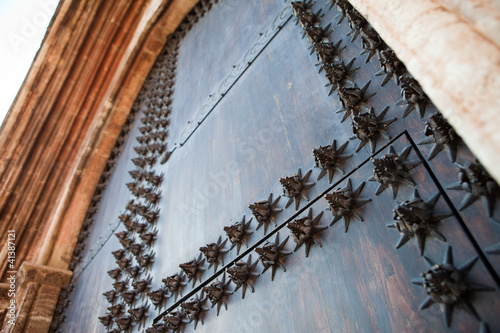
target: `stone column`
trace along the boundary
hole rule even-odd
[[[4,312],[5,316],[3,323],[2,333],[15,333],[19,332],[42,333],[48,332],[61,288],[69,284],[72,275],[71,271],[31,263],[24,261],[16,275],[15,316],[10,316],[9,309],[6,307],[11,304],[10,300],[7,295],[2,294],[4,299],[0,301],[0,313]],[[0,291],[9,291],[10,285],[8,284],[1,284]],[[15,317],[13,326],[11,319]]]

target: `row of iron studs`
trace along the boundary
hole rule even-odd
[[[163,174],[157,174],[152,169],[163,154],[162,163],[166,162],[170,156],[165,142],[168,136],[169,115],[171,111],[172,98],[179,44],[183,37],[201,17],[205,15],[217,1],[211,0],[205,0],[199,2],[186,17],[167,44],[162,59],[158,60],[145,83],[142,91],[135,103],[136,108],[143,108],[145,117],[141,118],[143,126],[138,129],[142,135],[136,138],[140,145],[133,148],[139,156],[131,160],[138,168],[129,172],[135,181],[127,184],[128,188],[136,198],[127,204],[126,212],[119,217],[127,230],[115,234],[124,248],[112,252],[119,267],[107,272],[115,281],[113,290],[108,291],[103,294],[111,305],[106,314],[98,319],[111,332],[129,331],[137,324],[141,326],[148,316],[149,305],[143,305],[132,308],[141,294],[143,299],[152,282],[152,276],[139,279],[143,273],[148,271],[154,262],[155,252],[143,253],[146,248],[150,249],[156,239],[157,231],[154,227],[158,219],[160,211],[157,206],[161,198],[161,193],[158,189],[163,179]],[[133,289],[127,290],[129,280],[119,280],[125,271],[132,280]],[[137,265],[132,265],[134,256]],[[112,328],[114,321],[118,327]],[[159,65],[167,68],[155,68]],[[118,303],[119,298],[124,302]],[[130,314],[124,316],[125,311]]]

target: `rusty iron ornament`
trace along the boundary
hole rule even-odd
[[[143,294],[150,290],[152,279],[152,277],[151,276],[147,276],[146,279],[137,280],[132,283],[132,286],[137,293],[140,293]]]
[[[119,327],[120,330],[122,331],[126,331],[130,330],[133,326],[134,322],[132,317],[128,315],[126,315],[119,318],[118,317],[115,321]]]
[[[171,295],[169,295],[167,290],[165,288],[161,288],[147,293],[148,298],[149,298],[155,307],[155,308],[159,308],[161,310],[164,301],[168,299]]]
[[[148,316],[147,314],[150,306],[148,305],[142,305],[142,306],[135,308],[129,309],[128,312],[131,315],[132,319],[135,323],[139,323],[139,327],[138,328],[140,329],[141,324],[144,323]]]
[[[161,280],[164,284],[166,289],[172,294],[170,295],[174,295],[174,299],[177,300],[178,296],[182,296],[182,293],[183,289],[187,284],[187,282],[184,282],[185,278],[184,272],[183,271],[179,273],[178,273]]]
[[[268,225],[273,221],[276,227],[276,215],[284,210],[280,208],[276,208],[277,204],[280,199],[279,195],[273,202],[272,193],[271,193],[267,200],[259,201],[249,205],[249,207],[252,212],[258,223],[257,230],[264,224],[264,234],[268,233],[267,232]]]
[[[309,201],[308,193],[309,189],[316,184],[313,182],[308,182],[309,177],[313,170],[310,170],[303,176],[300,168],[299,167],[297,174],[284,178],[280,178],[280,183],[282,184],[284,196],[290,198],[284,208],[288,208],[295,200],[295,210],[298,210],[300,203],[301,199]]]
[[[251,254],[250,254],[246,262],[242,261],[236,262],[234,266],[227,269],[227,272],[232,282],[236,285],[235,292],[242,286],[242,300],[245,296],[247,287],[250,288],[251,292],[254,292],[254,280],[260,276],[260,274],[254,272],[257,264],[258,260],[252,263]]]
[[[230,250],[224,249],[227,239],[222,242],[222,236],[219,236],[217,243],[212,243],[208,244],[204,247],[200,247],[200,251],[205,255],[206,260],[209,264],[208,269],[214,266],[214,271],[216,273],[219,262],[224,266],[223,256]]]
[[[416,184],[410,173],[410,171],[421,163],[421,161],[409,162],[406,161],[412,148],[411,146],[404,148],[402,152],[398,155],[391,144],[389,148],[389,152],[380,158],[371,158],[374,165],[374,176],[369,179],[371,181],[375,181],[380,182],[375,194],[377,196],[390,187],[392,190],[393,198],[395,200],[400,186],[404,184],[412,186],[416,186]]]
[[[349,139],[359,139],[360,141],[356,150],[358,153],[369,141],[371,146],[371,152],[375,153],[377,141],[381,138],[389,140],[392,138],[386,133],[386,128],[397,120],[394,118],[383,120],[389,108],[388,106],[377,116],[373,107],[371,108],[369,112],[361,113],[352,116],[352,125],[354,136]]]
[[[172,331],[175,332],[181,332],[183,327],[190,322],[186,318],[186,314],[182,311],[173,311],[163,316],[164,324],[167,329]]]
[[[371,82],[372,81],[368,81],[361,89],[355,85],[354,87],[344,87],[338,86],[337,93],[342,106],[339,110],[335,111],[338,113],[344,113],[344,114],[340,122],[344,122],[349,116],[357,116],[360,112],[365,111],[369,111],[369,106],[368,108],[367,101],[377,93],[366,94],[366,92]]]
[[[260,248],[256,248],[255,250],[259,256],[259,257],[264,268],[262,272],[263,274],[268,268],[272,268],[271,280],[273,281],[277,267],[281,267],[286,273],[286,269],[284,263],[284,258],[292,253],[292,251],[284,251],[284,248],[289,237],[288,235],[282,243],[279,243],[279,233],[278,231],[274,242],[268,241]]]
[[[457,163],[459,170],[458,174],[459,178],[458,182],[448,186],[448,189],[463,191],[467,193],[462,200],[459,210],[462,211],[479,199],[481,199],[485,210],[490,218],[493,216],[494,206],[496,198],[499,192],[499,188],[497,184],[480,163],[477,160],[466,166]]]
[[[249,231],[249,226],[252,220],[252,218],[249,219],[248,222],[245,222],[245,216],[243,216],[242,220],[230,226],[226,226],[223,228],[226,233],[228,238],[232,245],[230,249],[231,251],[237,245],[237,254],[239,254],[241,246],[244,243],[248,248],[248,237],[254,233],[253,231]]]
[[[210,309],[204,307],[205,304],[208,297],[204,296],[204,291],[202,291],[200,296],[197,295],[189,300],[188,302],[184,302],[180,305],[187,317],[190,321],[194,321],[194,329],[196,329],[198,323],[200,320],[203,326],[204,323],[204,313]]]
[[[359,213],[360,208],[371,201],[371,199],[364,199],[359,197],[365,184],[363,181],[353,192],[351,180],[349,178],[345,187],[334,190],[332,193],[325,194],[325,198],[328,202],[329,208],[328,208],[334,217],[330,225],[331,226],[341,219],[344,218],[345,231],[347,234],[352,217],[361,222],[365,221]]]
[[[315,157],[315,161],[316,167],[320,167],[321,171],[317,179],[319,180],[328,173],[329,183],[332,182],[335,171],[338,171],[342,174],[344,174],[343,163],[347,160],[352,157],[352,154],[344,154],[344,151],[349,142],[346,142],[341,146],[337,149],[337,145],[336,140],[333,140],[332,144],[327,146],[320,146],[319,148],[312,150]]]
[[[415,108],[419,113],[421,119],[425,114],[426,106],[431,102],[417,81],[413,78],[409,76],[403,75],[399,79],[401,83],[401,94],[402,98],[395,105],[407,105],[407,106],[403,114],[403,118],[410,114]]]
[[[425,243],[428,236],[433,236],[443,242],[446,242],[446,239],[438,229],[438,223],[454,214],[450,213],[438,213],[434,212],[434,208],[440,196],[440,192],[438,192],[427,201],[422,200],[416,188],[411,200],[407,200],[399,204],[393,211],[393,218],[395,219],[387,224],[388,227],[397,229],[401,235],[396,245],[396,250],[405,244],[412,238],[417,238],[417,244],[419,249],[420,255],[424,254]]]
[[[227,300],[228,296],[233,294],[233,292],[229,290],[229,284],[231,283],[231,279],[226,281],[226,276],[224,271],[223,276],[221,281],[217,280],[209,285],[202,288],[202,290],[207,294],[207,298],[211,301],[212,305],[212,309],[217,304],[217,316],[219,315],[220,309],[223,304],[227,311]]]
[[[451,161],[455,163],[456,159],[458,145],[462,143],[460,138],[449,124],[439,112],[431,116],[429,121],[426,122],[425,132],[423,133],[428,137],[418,142],[419,145],[434,144],[427,159],[432,160],[441,150],[446,150]]]
[[[396,84],[400,85],[399,77],[406,72],[406,68],[404,64],[399,60],[392,49],[388,47],[379,51],[379,61],[382,68],[375,74],[376,76],[385,75],[385,77],[381,84],[383,86],[392,78],[396,79]]]
[[[479,316],[467,297],[470,292],[477,291],[491,291],[495,288],[479,284],[472,283],[467,280],[467,275],[477,260],[477,256],[456,267],[453,261],[451,245],[447,247],[442,264],[435,264],[431,259],[424,257],[431,267],[427,272],[421,274],[422,278],[412,280],[412,283],[423,287],[428,295],[420,306],[420,310],[425,309],[436,303],[440,305],[447,327],[450,327],[454,306],[459,305],[479,320]]]
[[[192,261],[185,263],[179,265],[179,266],[186,275],[188,277],[189,281],[193,281],[193,288],[196,282],[196,281],[200,279],[203,272],[206,270],[204,266],[205,259],[203,258],[202,257],[202,253],[200,253],[197,260],[195,257]]]
[[[305,245],[305,253],[307,258],[309,254],[310,248],[314,243],[322,247],[320,240],[320,233],[329,227],[325,226],[318,226],[319,223],[324,212],[320,212],[317,216],[313,217],[312,207],[311,209],[310,207],[307,217],[296,219],[292,222],[288,222],[287,227],[289,228],[296,245],[294,252],[298,250],[302,245]]]
[[[117,294],[115,290],[111,290],[104,293],[103,294],[107,300],[110,304],[113,304],[117,298],[118,295]]]

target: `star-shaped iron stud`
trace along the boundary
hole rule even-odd
[[[181,332],[184,326],[190,322],[186,318],[186,314],[182,311],[174,311],[168,313],[164,316],[163,317],[164,324],[166,328],[174,332]]]
[[[307,182],[312,170],[310,170],[302,177],[301,169],[298,169],[298,172],[290,177],[280,178],[280,182],[283,187],[284,196],[288,197],[289,199],[285,207],[286,208],[290,206],[295,199],[295,208],[297,211],[300,204],[301,199],[309,201],[308,193],[309,189],[315,185],[313,182]]]
[[[237,254],[239,254],[241,246],[243,243],[248,246],[248,237],[253,234],[253,231],[249,231],[249,226],[252,220],[252,218],[247,222],[245,222],[245,216],[243,216],[242,220],[230,226],[226,226],[223,228],[226,233],[228,238],[232,244],[230,251],[237,245]]]
[[[331,145],[323,146],[313,150],[313,155],[314,153],[316,167],[322,169],[317,179],[319,180],[328,173],[329,183],[331,183],[334,175],[335,171],[339,171],[340,173],[344,174],[343,163],[347,160],[352,157],[352,154],[343,154],[348,142],[346,142],[341,146],[337,150],[337,144],[335,139]]]
[[[297,219],[292,222],[288,223],[287,226],[289,228],[296,245],[294,252],[298,250],[302,245],[305,245],[305,252],[307,258],[311,247],[315,243],[322,247],[320,240],[320,233],[325,230],[328,226],[318,226],[319,223],[324,212],[320,212],[315,218],[313,215],[312,208],[310,208],[307,217]]]
[[[422,278],[413,280],[412,283],[423,287],[428,295],[420,306],[420,309],[425,309],[436,303],[440,305],[446,325],[449,327],[451,323],[454,306],[459,305],[479,320],[479,316],[467,297],[470,291],[489,291],[494,289],[484,285],[470,283],[467,279],[467,275],[477,260],[477,256],[456,267],[454,265],[451,247],[447,247],[442,264],[437,264],[428,258],[424,257],[431,267],[427,272],[421,274]]]
[[[325,76],[329,83],[325,85],[331,87],[328,96],[329,96],[340,86],[354,86],[354,82],[352,80],[352,76],[359,68],[359,67],[352,69],[355,59],[354,57],[346,66],[343,61],[339,59],[335,59],[331,62],[323,62],[321,69],[325,69]],[[339,41],[337,45],[341,42]]]
[[[399,204],[393,211],[393,215],[394,221],[389,222],[387,226],[398,230],[401,235],[396,245],[396,250],[413,238],[417,237],[417,243],[422,256],[424,252],[425,242],[428,236],[433,236],[445,243],[445,238],[438,229],[438,223],[454,214],[450,213],[438,213],[434,212],[434,208],[440,196],[440,191],[432,196],[427,202],[422,200],[417,190],[415,188],[412,200],[407,200]]]
[[[119,327],[121,331],[125,331],[126,332],[133,327],[133,322],[134,324],[132,317],[128,315],[126,315],[119,318],[118,317],[115,321]]]
[[[352,115],[357,116],[362,110],[368,110],[368,107],[366,103],[375,93],[370,94],[366,94],[366,92],[371,82],[372,81],[368,81],[361,89],[357,86],[351,87],[343,87],[339,86],[337,90],[338,95],[342,106],[336,113],[344,113],[343,117],[341,122],[344,122],[348,117]]]
[[[399,86],[399,78],[406,70],[404,65],[397,57],[392,49],[387,48],[379,51],[379,61],[382,68],[374,75],[378,76],[385,75],[385,77],[380,86],[384,86],[390,79],[394,77]]]
[[[280,197],[279,195],[273,202],[272,196],[272,192],[269,196],[268,200],[259,201],[253,204],[249,205],[249,207],[256,219],[258,223],[257,230],[264,224],[264,234],[268,233],[267,232],[267,228],[271,221],[276,225],[276,215],[284,210],[276,207]]]
[[[408,184],[406,185],[416,186],[416,184],[410,173],[410,171],[421,163],[421,161],[411,162],[406,161],[411,150],[411,146],[405,147],[399,156],[391,145],[389,148],[389,152],[380,158],[371,158],[374,165],[374,176],[369,179],[371,181],[378,181],[380,184],[376,191],[375,195],[379,195],[389,187],[391,187],[393,194],[393,198],[396,199],[399,188],[402,184]]]
[[[258,260],[252,263],[251,254],[250,254],[246,262],[242,261],[236,262],[234,266],[227,269],[227,274],[228,272],[230,278],[236,286],[235,292],[242,286],[242,297],[244,299],[247,287],[254,293],[254,280],[261,275],[253,271],[255,270]]]
[[[202,291],[200,296],[197,295],[193,298],[192,298],[187,302],[180,303],[186,314],[187,318],[194,322],[194,329],[196,329],[198,323],[200,320],[203,326],[204,312],[208,311],[208,308],[203,307],[206,303],[207,297],[204,296],[204,292]]]
[[[212,243],[208,244],[204,247],[200,247],[200,251],[204,254],[206,259],[209,264],[208,270],[213,266],[216,273],[219,262],[224,265],[223,257],[229,250],[224,249],[227,239],[222,242],[222,236],[219,236],[217,243]]]
[[[431,151],[426,159],[431,160],[442,150],[446,150],[451,161],[455,163],[456,159],[458,145],[461,144],[461,138],[457,135],[455,131],[443,117],[439,112],[430,117],[430,120],[426,124],[425,130],[424,134],[428,137],[417,143],[420,145],[429,144],[433,144]]]
[[[146,320],[148,316],[147,314],[149,309],[149,305],[142,305],[142,306],[128,310],[132,318],[133,322],[138,323],[139,323],[139,330],[143,322],[145,325],[145,320]]]
[[[353,192],[352,187],[351,179],[348,179],[346,187],[335,190],[331,193],[326,194],[325,197],[329,205],[329,209],[334,217],[330,225],[331,226],[342,218],[344,218],[345,231],[347,233],[352,217],[363,223],[363,219],[359,212],[360,208],[372,200],[370,199],[363,199],[359,197],[362,190],[365,184],[363,181]]]
[[[417,81],[411,77],[407,76],[400,76],[401,88],[402,88],[401,93],[402,98],[395,105],[407,105],[407,106],[403,114],[403,118],[410,114],[415,108],[419,113],[421,119],[424,116],[427,104],[430,103],[429,99]]]
[[[99,317],[98,318],[102,325],[106,327],[106,328],[110,328],[113,324],[113,316],[111,313],[107,313],[103,316]]]
[[[285,251],[283,250],[286,244],[288,237],[281,243],[279,243],[279,233],[277,233],[276,237],[274,242],[267,241],[262,248],[256,248],[255,250],[259,255],[259,257],[264,267],[262,274],[270,267],[272,268],[272,273],[271,278],[273,282],[275,273],[277,267],[281,267],[286,273],[286,269],[284,263],[284,258],[292,253],[291,251]]]
[[[202,255],[201,252],[197,260],[196,258],[189,262],[181,264],[179,266],[183,271],[186,275],[188,277],[189,281],[193,280],[193,288],[196,282],[196,281],[200,279],[202,274],[205,270],[204,265],[205,259],[203,258],[202,260]]]
[[[384,42],[370,24],[366,24],[366,25],[360,28],[360,34],[362,42],[363,51],[360,53],[361,55],[368,54],[367,58],[365,59],[365,63],[368,63],[377,52],[385,47],[385,43]]]
[[[363,16],[357,11],[353,8],[352,9],[347,11],[346,15],[348,19],[351,30],[347,35],[348,36],[352,35],[353,36],[351,39],[351,43],[355,41],[359,35],[360,33],[360,29],[367,25],[367,22]]]
[[[373,107],[366,113],[361,113],[352,117],[352,125],[354,136],[349,139],[359,139],[360,141],[356,150],[358,153],[369,141],[371,145],[371,152],[374,153],[376,148],[377,141],[381,138],[389,140],[390,138],[385,129],[397,119],[395,117],[384,121],[384,118],[389,108],[388,106],[377,116]]]
[[[223,276],[221,281],[217,280],[213,282],[208,286],[202,288],[202,290],[206,293],[208,298],[211,302],[213,307],[217,304],[217,316],[219,315],[220,309],[223,304],[227,311],[227,299],[229,295],[233,294],[233,292],[229,290],[229,285],[231,282],[229,279],[226,283],[226,277],[224,272]]]
[[[147,293],[147,295],[155,307],[155,308],[159,308],[161,310],[162,307],[165,300],[167,300],[170,296],[165,288],[161,288]]]
[[[449,186],[447,189],[464,191],[466,194],[461,203],[459,210],[462,211],[480,198],[483,203],[483,205],[489,217],[493,217],[494,206],[499,187],[479,162],[475,161],[467,166],[459,165],[459,181],[456,183]]]
[[[177,296],[182,295],[183,288],[187,285],[187,283],[183,281],[185,280],[185,276],[183,272],[180,272],[161,280],[165,286],[166,290],[168,290],[171,294],[175,296],[175,300],[177,300]]]

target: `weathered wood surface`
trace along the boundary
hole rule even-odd
[[[159,231],[155,245],[156,261],[149,273],[153,278],[152,290],[161,287],[161,279],[181,271],[177,266],[198,256],[200,247],[225,235],[222,227],[252,216],[247,204],[282,194],[279,178],[292,175],[301,167],[303,173],[312,168],[311,181],[316,181],[319,171],[314,165],[312,149],[329,144],[335,138],[340,145],[353,136],[350,120],[340,123],[342,115],[334,112],[341,107],[335,92],[329,97],[325,78],[317,73],[316,56],[309,54],[307,39],[300,39],[302,29],[289,21],[182,147],[176,149],[165,165],[156,164],[155,169],[166,174],[162,186],[161,212],[157,227]],[[374,200],[362,208],[364,223],[353,221],[348,232],[344,233],[343,219],[324,231],[321,237],[323,248],[313,246],[309,258],[305,258],[303,247],[285,259],[286,273],[279,268],[272,283],[269,270],[256,280],[254,293],[248,292],[242,301],[240,291],[229,297],[227,312],[223,307],[218,318],[215,308],[206,313],[204,325],[198,324],[196,332],[256,331],[303,332],[444,331],[446,327],[438,305],[420,312],[419,305],[426,297],[424,289],[409,282],[430,268],[419,252],[414,238],[398,250],[394,249],[400,233],[385,226],[392,218],[392,210],[398,202],[412,198],[413,187],[402,186],[395,201],[389,189],[375,197],[377,183],[368,181],[373,173],[369,143],[356,154],[357,138],[348,144],[346,152],[355,154],[344,166],[355,187],[365,180],[362,196]],[[355,66],[361,67],[352,77],[360,87],[372,79],[368,92],[378,92],[368,103],[379,113],[386,105],[390,106],[386,118],[399,118],[388,129],[398,153],[405,147],[424,138],[425,121],[436,109],[430,105],[423,121],[415,111],[402,120],[403,106],[393,106],[399,98],[400,88],[392,81],[380,88],[383,77],[373,77],[380,67],[375,57],[365,65],[359,40],[349,44],[348,27],[345,21],[330,37],[334,41],[342,39],[347,48],[341,53],[345,63],[356,56]],[[110,252],[121,247],[113,235],[76,282],[74,300],[68,311],[65,327],[70,331],[102,330],[96,316],[104,314],[108,305],[101,293],[112,288],[112,280],[104,273],[116,266]],[[435,239],[427,239],[424,255],[440,263],[446,247],[451,244],[456,265],[478,255],[477,250],[498,242],[498,228],[487,219],[480,202],[441,223],[439,229],[447,239],[447,244]],[[423,163],[411,172],[421,196],[425,200],[457,180],[455,168],[442,151],[437,157],[428,163],[437,181],[431,176]],[[102,203],[91,242],[96,242],[109,218],[116,215],[130,196],[124,185],[129,179],[125,171],[129,163],[122,161],[117,168]],[[500,299],[497,291],[473,293],[471,300],[481,318],[493,328],[500,327],[498,313]],[[481,257],[469,274],[470,281],[498,288],[498,278],[485,265],[499,271],[498,259]],[[346,186],[340,174],[336,174],[331,185],[324,176],[309,192],[314,214],[324,211],[328,204],[321,196],[328,188]],[[476,331],[480,323],[457,306],[454,312],[451,331]],[[443,194],[446,194],[457,209],[463,194],[445,190],[436,207],[437,211],[452,211]],[[278,225],[293,217],[297,211],[291,206],[278,215]],[[204,19],[214,22],[225,12],[216,7]],[[264,235],[262,227],[249,238],[249,246],[261,240]],[[386,153],[388,140],[382,139],[377,143],[378,157]],[[461,161],[471,160],[471,153],[462,146],[457,157]],[[334,21],[335,11],[326,12],[322,25]],[[329,226],[332,215],[326,210],[320,224]],[[150,306],[148,324],[161,312]],[[172,130],[182,122],[173,109]],[[205,35],[188,35],[193,46],[203,42],[195,40]],[[224,257],[226,263],[237,256],[235,248]],[[202,275],[203,282],[212,279],[212,267]],[[430,146],[417,146],[422,155],[428,156]],[[179,88],[176,84],[176,94],[188,96],[190,92]],[[290,233],[286,227],[280,230],[281,241]],[[408,160],[420,160],[414,148]],[[175,303],[171,298],[164,304],[162,311]],[[293,240],[289,238],[286,250],[294,249]],[[187,324],[185,332],[193,332],[194,324]],[[283,197],[278,204],[283,209],[287,199]],[[182,295],[193,290],[190,282]],[[300,210],[308,203],[301,201]],[[203,87],[207,95],[211,87]],[[251,258],[258,259],[254,250]],[[124,149],[130,151],[131,142]]]

